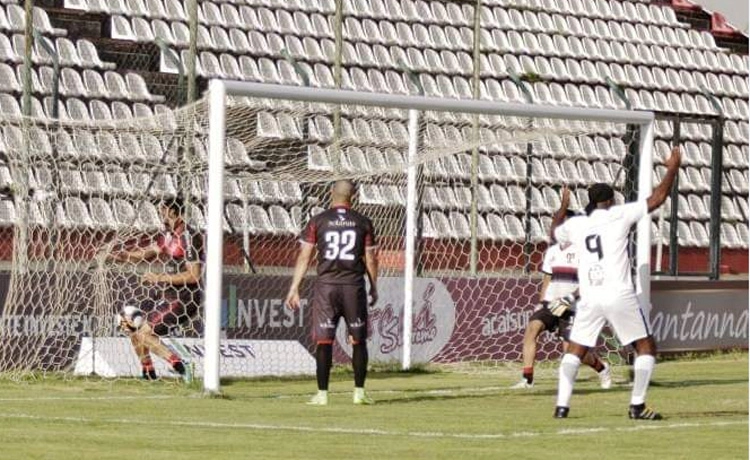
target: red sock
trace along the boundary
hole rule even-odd
[[[172,354],[168,359],[168,360],[170,363],[170,364],[174,365],[175,363],[182,362],[182,359],[178,356],[176,354]]]
[[[523,378],[529,383],[533,383],[533,378],[534,370],[533,366],[531,367],[524,367],[523,370]]]

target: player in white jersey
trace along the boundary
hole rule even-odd
[[[570,328],[575,313],[574,308],[578,292],[578,280],[577,275],[578,259],[574,247],[570,244],[552,244],[545,253],[541,270],[544,275],[540,292],[540,303],[531,317],[524,332],[523,349],[523,362],[522,379],[510,388],[517,389],[532,388],[534,384],[534,366],[538,338],[544,331],[555,332],[563,341],[563,352],[567,351]],[[611,374],[609,366],[600,360],[596,353],[590,352],[583,357],[583,362],[593,368],[598,374],[602,388],[607,389],[611,387]],[[569,211],[568,216],[575,216],[573,212]]]
[[[578,269],[580,300],[578,304],[577,317],[570,335],[570,347],[561,360],[557,403],[554,416],[558,419],[567,417],[574,383],[582,358],[590,347],[595,346],[600,331],[606,321],[610,323],[622,345],[633,344],[637,355],[634,364],[634,379],[629,414],[631,419],[659,420],[662,416],[645,405],[645,398],[655,361],[656,347],[645,314],[633,287],[630,262],[627,249],[630,229],[638,221],[663,204],[668,196],[680,165],[681,157],[679,147],[674,147],[669,158],[665,162],[667,169],[665,176],[647,200],[614,206],[614,191],[608,184],[595,184],[588,189],[589,203],[586,208],[587,216],[574,217],[561,224],[569,204],[570,192],[564,188],[560,209],[553,219],[552,230],[557,241],[561,243],[571,243],[578,249],[579,261]]]

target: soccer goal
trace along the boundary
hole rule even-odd
[[[0,194],[0,249],[7,270],[0,272],[0,292],[5,294],[0,321],[0,375],[14,377],[42,373],[113,378],[141,376],[141,365],[129,338],[118,330],[117,315],[126,305],[149,309],[172,298],[175,290],[154,279],[183,269],[184,255],[166,230],[159,203],[180,199],[179,215],[202,240],[194,250],[204,271],[204,282],[178,288],[199,300],[176,311],[163,330],[163,342],[192,365],[208,392],[219,391],[220,377],[315,374],[308,295],[315,268],[303,282],[301,310],[289,311],[283,305],[298,247],[297,236],[309,218],[329,205],[329,188],[334,179],[353,179],[359,187],[354,206],[373,220],[380,245],[380,300],[370,311],[370,361],[409,367],[422,363],[457,364],[473,370],[521,360],[523,331],[538,299],[541,260],[547,245],[549,226],[563,183],[574,190],[573,209],[583,210],[588,183],[613,182],[621,200],[647,196],[651,191],[654,133],[651,113],[494,102],[485,99],[506,99],[508,87],[487,82],[476,101],[220,81],[212,81],[206,99],[174,110],[159,106],[154,114],[137,104],[135,118],[112,121],[51,120],[0,116]],[[651,221],[643,219],[634,240],[639,292],[648,299]],[[539,356],[550,360],[559,356],[558,340],[550,335],[540,343]],[[345,364],[351,351],[343,329],[339,329],[334,359]],[[156,244],[162,253],[142,259],[111,256],[153,249]],[[168,362],[153,355],[157,376],[171,376]],[[615,353],[618,347],[605,336],[601,351]]]
[[[283,297],[294,258],[295,234],[308,217],[326,206],[328,184],[337,179],[355,179],[358,183],[358,208],[373,219],[379,236],[381,265],[380,300],[370,313],[370,351],[373,361],[397,361],[406,369],[416,362],[474,362],[520,360],[522,331],[535,305],[539,283],[538,272],[549,229],[550,216],[559,203],[559,186],[566,185],[575,190],[573,208],[583,210],[586,184],[600,181],[616,184],[620,199],[646,198],[652,189],[653,114],[644,112],[446,99],[213,80],[208,93],[208,177],[204,387],[209,392],[219,391],[221,360],[226,356],[221,333],[233,325],[241,327],[261,318],[262,306],[244,314],[244,324],[231,309],[222,316],[221,304],[237,304],[235,285],[225,290],[226,276],[223,217],[227,184],[232,182],[225,166],[227,142],[241,142],[257,170],[248,174],[261,183],[258,190],[260,201],[285,200],[287,192],[264,191],[263,185],[296,183],[302,187],[288,221],[278,208],[261,209],[256,205],[245,214],[251,228],[241,243],[257,279],[244,289],[249,302]],[[646,217],[637,227],[636,247],[637,291],[648,300],[652,222]],[[309,319],[276,312],[301,335],[295,339],[311,350],[309,334]],[[337,337],[340,357],[349,352],[342,326]],[[541,350],[555,357],[554,339]],[[285,228],[291,230],[286,237],[279,237]],[[267,333],[273,333],[266,316]]]

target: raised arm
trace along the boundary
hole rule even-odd
[[[556,228],[564,221],[568,209],[570,204],[570,191],[567,186],[563,186],[561,194],[561,201],[560,208],[553,214],[550,230],[550,240],[553,245],[556,242],[555,233]]]
[[[295,309],[299,308],[300,303],[299,292],[299,287],[311,260],[315,246],[312,244],[302,242],[296,262],[292,281],[285,302],[288,308]]]
[[[665,164],[667,168],[667,172],[658,185],[654,189],[651,195],[647,200],[648,212],[651,212],[656,209],[664,203],[668,197],[681,163],[681,152],[679,146],[676,146],[672,149],[670,157],[666,160]]]

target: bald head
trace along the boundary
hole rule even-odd
[[[353,182],[349,180],[340,180],[335,182],[331,190],[332,202],[335,203],[349,204],[355,192],[355,186]]]

